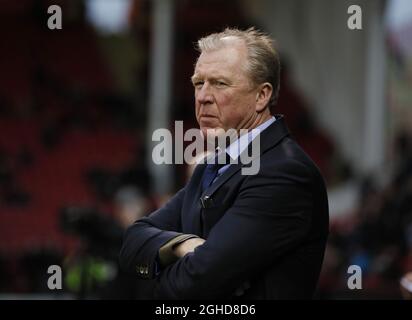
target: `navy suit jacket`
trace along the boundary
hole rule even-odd
[[[197,166],[189,183],[174,196],[166,205],[149,216],[136,222],[126,231],[120,257],[120,264],[123,268],[144,278],[157,278],[153,298],[176,299],[230,298],[251,299],[307,299],[313,296],[321,269],[329,226],[327,194],[323,179],[317,167],[290,136],[282,116],[276,116],[277,120],[260,134],[260,169],[257,175],[241,175],[242,164],[233,164],[207,189],[201,194],[201,181],[205,165]],[[194,234],[206,239],[205,243],[173,264],[156,273],[156,260],[159,248],[181,233]],[[200,198],[210,197],[205,208],[201,205]]]

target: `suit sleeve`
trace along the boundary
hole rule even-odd
[[[245,281],[253,278],[277,260],[301,244],[308,233],[311,223],[311,213],[313,204],[312,193],[312,179],[308,168],[300,162],[289,162],[273,170],[265,170],[265,174],[247,177],[242,185],[238,197],[232,206],[212,229],[206,242],[167,268],[160,274],[158,284],[155,290],[155,297],[165,299],[180,299],[223,298],[231,296],[236,289]]]
[[[181,214],[183,199],[185,195],[185,188],[183,188],[171,199],[168,202],[165,206],[154,212],[150,216],[137,221],[127,229],[124,235],[122,247],[119,256],[120,267],[128,273],[135,273],[142,278],[153,278],[156,274],[158,250],[172,239],[181,235]]]

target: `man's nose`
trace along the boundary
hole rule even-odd
[[[196,98],[199,104],[203,105],[212,104],[213,102],[213,97],[212,93],[210,89],[211,89],[208,83],[204,83],[202,87],[196,91]]]

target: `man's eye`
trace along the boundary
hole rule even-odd
[[[198,82],[194,82],[193,84],[195,88],[201,88],[203,86],[203,82],[201,81],[196,81]]]
[[[217,86],[221,87],[226,86],[226,83],[222,81],[218,81],[216,82]]]

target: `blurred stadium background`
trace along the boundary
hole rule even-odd
[[[123,229],[133,220],[149,213],[184,185],[190,170],[184,165],[155,166],[151,160],[151,134],[155,128],[172,128],[175,120],[183,120],[185,129],[196,127],[190,78],[196,56],[193,44],[201,36],[228,26],[246,27],[255,26],[271,34],[276,40],[282,56],[283,68],[278,113],[283,113],[294,136],[319,166],[327,182],[330,201],[331,232],[316,299],[402,299],[399,279],[412,268],[412,2],[408,0],[288,0],[198,0],[5,0],[0,3],[0,172],[0,298],[54,298],[58,299],[123,298],[142,298],[152,284],[140,282],[119,272],[116,259]],[[63,290],[50,291],[47,286],[47,267],[54,263],[63,268]],[[47,29],[47,7],[55,4],[62,7],[63,27],[60,31]],[[363,290],[348,290],[348,265],[361,265],[363,272]],[[348,30],[348,8],[352,4],[360,5],[363,13],[363,30]]]

